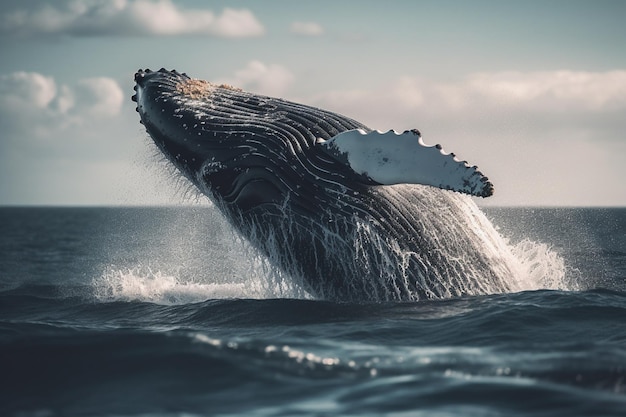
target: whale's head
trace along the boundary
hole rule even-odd
[[[202,174],[207,170],[218,171],[234,156],[231,149],[238,146],[236,136],[224,129],[217,129],[216,125],[229,116],[216,114],[212,100],[221,101],[223,94],[229,87],[215,85],[205,81],[193,79],[183,73],[162,69],[156,72],[147,69],[138,71],[135,75],[136,84],[134,88],[137,93],[131,98],[136,102],[141,121],[149,134],[165,156],[188,178],[197,185]]]
[[[355,186],[368,180],[335,161],[315,145],[346,130],[365,127],[357,122],[333,113],[279,99],[247,93],[229,85],[220,85],[192,78],[183,73],[162,69],[158,71],[140,70],[135,74],[135,94],[132,98],[136,103],[141,122],[158,147],[173,164],[204,193],[220,201],[236,205],[238,209],[244,211],[266,203],[282,205],[287,198],[303,209],[315,210],[314,203],[317,188]]]
[[[345,206],[347,214],[359,203],[357,195],[371,186],[406,183],[428,185],[484,197],[491,195],[494,186],[475,168],[442,151],[440,146],[425,146],[417,129],[401,133],[372,131],[357,121],[333,112],[280,99],[249,93],[228,85],[220,85],[192,78],[183,73],[162,69],[158,71],[140,70],[135,74],[135,100],[142,124],[165,156],[204,193],[243,212],[262,206],[288,204],[299,212],[341,211]]]

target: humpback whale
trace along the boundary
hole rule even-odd
[[[173,165],[219,208],[231,225],[277,268],[313,297],[343,301],[420,300],[509,291],[514,268],[508,248],[469,195],[487,197],[493,193],[493,185],[478,169],[435,146],[426,146],[418,130],[380,132],[348,117],[329,111],[281,99],[250,93],[229,85],[218,85],[171,70],[162,69],[155,71],[139,69],[135,75],[134,100],[142,123],[156,145]]]

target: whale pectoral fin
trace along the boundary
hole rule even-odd
[[[339,162],[350,167],[356,173],[366,177],[381,185],[403,184],[422,184],[487,198],[493,194],[493,184],[474,166],[469,166],[467,162],[456,159],[454,154],[444,153],[440,145],[428,146],[423,143],[419,131],[415,130],[398,133],[392,130],[385,133],[377,131],[367,132],[359,128],[343,132],[326,141],[318,141],[324,151]]]

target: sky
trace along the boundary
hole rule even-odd
[[[139,68],[174,69],[211,82],[226,82],[253,92],[280,97],[342,113],[381,131],[419,128],[426,143],[439,145],[479,168],[495,184],[495,196],[476,202],[493,206],[626,206],[626,1],[593,0],[499,1],[474,0],[393,1],[255,1],[85,0],[53,1],[9,0],[0,3],[0,205],[128,205],[189,203],[185,185],[168,169],[140,123],[132,101],[134,72]]]

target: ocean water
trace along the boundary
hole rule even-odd
[[[0,208],[0,416],[349,416],[626,416],[626,209],[484,209],[516,254],[529,262],[527,291],[410,303],[336,303],[314,299],[293,286],[239,240],[211,206],[157,208]]]

